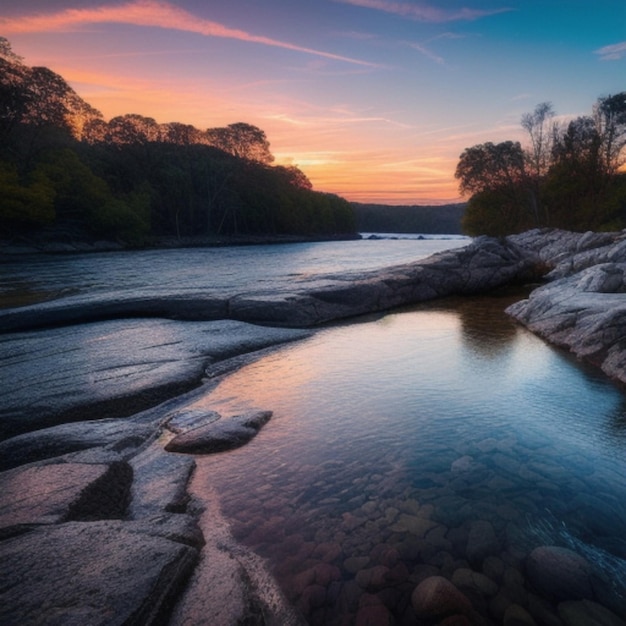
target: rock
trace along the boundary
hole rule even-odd
[[[485,575],[466,568],[460,568],[455,571],[452,577],[452,583],[461,590],[467,589],[485,596],[492,596],[497,593],[498,587],[496,583]]]
[[[482,563],[486,557],[499,554],[501,550],[501,543],[497,537],[493,527],[490,522],[483,520],[478,520],[471,524],[468,538],[467,551],[467,557],[471,564],[478,568],[482,567]]]
[[[428,619],[443,618],[454,614],[470,615],[473,610],[470,602],[451,582],[440,576],[432,576],[421,582],[412,593],[411,602],[418,617]]]
[[[157,427],[151,424],[122,419],[103,419],[90,421],[64,424],[16,436],[0,442],[0,470],[5,470],[29,463],[87,449],[107,446],[119,451],[128,448],[135,448],[143,443],[157,432]]]
[[[24,626],[44,623],[104,625],[117,624],[153,624],[160,618],[189,575],[198,557],[197,549],[154,534],[154,527],[117,521],[71,522],[31,532],[0,542],[0,623]]]
[[[599,626],[626,626],[626,621],[625,621],[604,607],[588,600],[581,601],[569,601],[560,603],[558,607],[558,613],[566,626],[586,626],[590,625]]]
[[[589,564],[585,559],[569,549],[555,546],[543,546],[533,549],[526,561],[526,569],[528,578],[532,586],[543,595],[559,600],[569,600],[592,599],[593,595],[592,585],[590,577],[591,569]]]
[[[3,357],[0,363],[0,395],[4,399],[0,408],[0,439],[70,421],[79,422],[94,416],[125,417],[151,407],[200,385],[208,365],[265,348],[310,336],[309,330],[266,328],[225,319],[212,321],[184,321],[159,319],[117,319],[87,323],[90,315],[82,309],[93,306],[87,302],[77,303],[74,317],[68,320],[48,316],[55,306],[60,307],[68,298],[38,305],[31,311],[44,326],[66,321],[82,323],[67,327],[42,329],[35,333],[17,332],[2,335],[0,341]],[[157,312],[161,305],[176,310],[184,319],[184,302],[179,303],[175,293],[171,298],[164,296],[153,306]],[[109,310],[105,303],[96,299],[93,313],[101,319],[122,314],[112,304]],[[18,319],[28,320],[30,307],[12,310]],[[134,318],[140,313],[129,303],[129,313]],[[3,309],[0,316],[9,314]]]
[[[176,412],[168,418],[164,426],[170,431],[176,434],[179,434],[199,427],[204,426],[221,419],[221,415],[216,411],[188,408]]]
[[[180,434],[173,438],[165,447],[166,451],[199,454],[219,452],[236,448],[248,443],[258,432],[263,425],[268,422],[272,415],[272,411],[253,411],[226,419],[222,419]]]
[[[537,626],[536,622],[533,618],[524,608],[517,604],[513,604],[506,609],[503,620],[503,626]]]
[[[401,533],[409,533],[418,537],[423,538],[427,532],[437,526],[437,523],[432,520],[403,513],[398,516],[397,520],[390,528],[391,531]]]
[[[0,474],[0,527],[5,535],[11,526],[42,524],[52,524],[70,520],[87,520],[120,518],[125,514],[130,498],[132,471],[127,463],[121,461],[107,464],[62,463],[37,465],[16,469]]]
[[[392,626],[395,622],[392,615],[378,596],[368,594],[364,594],[361,598],[359,604],[359,608],[355,618],[354,626]]]
[[[132,497],[129,514],[136,519],[164,511],[181,513],[185,511],[189,498],[186,488],[195,465],[193,457],[165,453],[158,442],[131,459],[130,464],[133,470],[134,478],[132,486]]]
[[[355,556],[347,558],[344,562],[343,565],[344,570],[352,574],[356,574],[360,570],[365,568],[370,562],[370,557],[366,556],[362,557],[353,557]]]

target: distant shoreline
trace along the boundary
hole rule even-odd
[[[345,234],[331,235],[245,235],[182,237],[163,237],[155,238],[143,245],[129,245],[113,241],[88,241],[80,239],[39,238],[30,238],[24,237],[9,241],[0,239],[0,258],[34,254],[74,254],[142,250],[227,247],[257,245],[272,245],[337,241],[351,241],[363,239],[359,233]]]

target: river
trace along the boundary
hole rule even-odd
[[[308,339],[288,345],[226,377],[217,388],[195,399],[192,408],[216,409],[226,416],[249,408],[271,409],[273,418],[249,445],[225,454],[200,457],[192,489],[197,493],[217,491],[236,538],[266,559],[288,598],[311,624],[350,624],[374,615],[384,623],[415,624],[411,596],[418,583],[431,576],[444,576],[464,592],[486,624],[502,624],[509,615],[531,614],[537,624],[606,623],[589,621],[589,610],[626,616],[626,395],[600,373],[585,367],[513,323],[502,310],[524,294],[506,292],[478,298],[453,298],[325,327]],[[3,263],[0,284],[5,304],[124,289],[206,287],[227,293],[343,270],[372,269],[415,260],[463,241],[381,240],[220,249],[83,255],[76,257],[36,257]],[[575,602],[528,571],[528,554],[542,546],[565,548],[586,559],[582,584],[592,603]]]

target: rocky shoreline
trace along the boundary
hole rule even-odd
[[[50,623],[129,624],[237,624],[297,624],[302,621],[285,600],[258,557],[234,543],[216,501],[200,502],[187,492],[195,455],[246,444],[272,415],[268,406],[244,417],[182,412],[183,398],[164,401],[169,388],[194,394],[193,387],[218,381],[220,375],[280,344],[309,336],[320,324],[451,295],[475,295],[515,283],[543,282],[526,299],[511,306],[506,312],[538,335],[598,367],[615,380],[626,384],[626,233],[572,233],[554,230],[536,230],[502,239],[480,238],[465,248],[440,253],[420,262],[377,272],[325,276],[279,292],[254,292],[221,299],[203,293],[102,295],[96,302],[78,296],[0,312],[0,328],[5,355],[5,402],[1,417],[8,426],[0,445],[0,560],[0,621],[4,624],[36,624],[44,613]],[[430,577],[415,587],[412,606],[419,619],[464,624],[488,623],[475,614],[467,597],[445,578]],[[58,373],[59,355],[69,353],[78,328],[87,332],[84,322],[106,326],[109,339],[101,344],[96,371],[106,373],[95,381],[94,364],[71,358]],[[557,554],[546,545],[526,565],[535,575],[541,561],[567,576],[582,565],[575,554]],[[117,318],[138,317],[130,339],[116,323]],[[21,432],[18,425],[36,412],[35,431]],[[603,624],[624,624],[618,616],[603,608]],[[531,615],[513,616],[509,624],[533,624]],[[152,346],[154,325],[159,324],[160,346]],[[96,419],[66,422],[90,411]],[[193,339],[185,333],[190,323],[195,324]],[[131,412],[119,412],[134,398]],[[206,340],[198,345],[198,329]],[[30,382],[36,368],[39,382]],[[586,605],[572,619],[591,609]],[[580,598],[591,605],[589,593]]]

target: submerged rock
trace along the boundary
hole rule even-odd
[[[431,576],[420,583],[413,592],[411,599],[412,605],[418,617],[432,620],[454,615],[471,615],[473,611],[472,605],[466,596],[462,593],[449,581],[445,578],[440,576]]]
[[[565,600],[594,599],[591,578],[591,566],[585,559],[569,549],[555,546],[541,546],[533,550],[528,557],[526,563],[527,574],[530,582],[541,594],[560,601]]]

